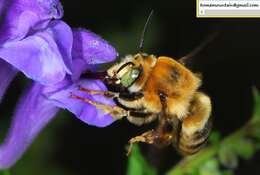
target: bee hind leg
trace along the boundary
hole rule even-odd
[[[107,114],[109,114],[116,120],[120,119],[129,115],[129,111],[126,110],[120,107],[116,106],[112,106],[105,104],[104,104],[90,100],[90,99],[79,96],[72,94],[71,93],[70,98],[72,98],[77,99],[86,103],[90,104],[94,106],[98,109],[100,109],[106,113]]]
[[[140,142],[151,144],[152,144],[159,147],[163,147],[168,145],[171,144],[175,136],[170,133],[161,133],[160,131],[156,130],[151,130],[146,132],[141,135],[134,137],[129,140],[129,145],[130,143],[127,154],[128,156],[131,152],[131,151],[133,144]]]
[[[155,140],[157,133],[153,130],[149,130],[151,131],[148,131],[144,133],[141,135],[134,137],[129,140],[129,146],[127,152],[127,156],[130,155],[132,150],[133,144],[140,142],[148,143],[149,144],[153,144]]]

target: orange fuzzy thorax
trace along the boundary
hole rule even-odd
[[[143,89],[144,93],[144,100],[146,108],[152,108],[156,111],[162,111],[162,106],[160,100],[159,93],[164,93],[167,97],[166,103],[168,113],[172,115],[177,115],[177,117],[183,117],[186,113],[188,106],[193,95],[200,85],[200,79],[194,74],[182,65],[176,61],[171,58],[167,57],[158,57],[156,64],[151,71]]]

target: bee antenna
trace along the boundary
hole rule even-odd
[[[144,41],[144,37],[147,30],[149,24],[151,20],[152,16],[154,12],[154,10],[151,10],[151,11],[148,17],[144,26],[140,40],[139,47],[139,53],[142,53],[143,51]]]

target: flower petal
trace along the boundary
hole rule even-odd
[[[57,91],[55,93],[49,94],[47,95],[49,99],[53,101],[56,105],[62,108],[64,108],[70,111],[78,117],[79,119],[88,124],[100,127],[104,127],[110,124],[114,121],[112,117],[108,114],[104,114],[103,111],[97,109],[93,106],[76,99],[71,98],[70,95],[72,93],[79,96],[87,98],[91,100],[110,105],[114,105],[113,101],[105,98],[103,96],[97,95],[90,95],[85,93],[78,90],[79,85],[83,87],[90,89],[97,90],[106,90],[106,88],[101,81],[97,80],[81,80],[78,84],[78,85],[74,84],[63,90]]]
[[[6,62],[0,59],[0,103],[1,101],[1,100],[6,90],[11,82],[15,76],[17,72],[17,70],[12,66]]]
[[[72,54],[73,59],[76,58],[83,59],[85,60],[87,64],[96,64],[108,62],[112,61],[116,58],[117,54],[117,53],[114,47],[113,47],[107,42],[97,35],[87,30],[83,29],[74,29],[73,32],[73,40],[74,38]]]
[[[72,66],[72,71],[71,80],[72,78],[73,82],[77,82],[80,78],[82,73],[86,72],[87,70],[92,72],[96,72],[98,67],[98,65],[87,64],[85,60],[81,59],[73,59]]]
[[[9,40],[19,40],[25,37],[31,29],[38,28],[41,26],[41,28],[46,26],[51,19],[60,19],[63,15],[63,10],[61,4],[58,0],[14,0],[10,1],[4,0],[6,1],[1,2],[1,6],[0,10],[1,18],[2,16],[0,27],[0,44]]]
[[[71,54],[73,41],[73,34],[71,29],[69,25],[68,25],[64,22],[60,20],[55,20],[50,23],[49,27],[46,31],[52,36],[56,43],[63,58],[63,60],[66,66],[65,67],[67,73],[71,74],[72,72],[72,58]]]
[[[0,57],[24,73],[28,77],[41,83],[46,85],[56,83],[64,79],[66,72],[70,73],[71,66],[69,65],[71,61],[70,51],[72,43],[72,34],[68,26],[64,22],[60,21],[51,23],[49,29],[48,27],[45,31],[39,32],[22,40],[9,42],[6,43],[0,47]],[[64,43],[62,45],[62,34],[64,39]]]
[[[8,134],[4,142],[0,147],[0,169],[4,169],[8,168],[14,164],[21,156],[37,135],[41,130],[55,115],[59,109],[46,99],[42,94],[43,86],[39,84],[35,83],[29,90],[24,93],[19,102]]]

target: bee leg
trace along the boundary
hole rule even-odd
[[[138,99],[144,96],[143,95],[142,93],[125,93],[119,92],[121,93],[109,91],[93,90],[92,90],[79,86],[79,90],[86,93],[94,95],[101,95],[108,98],[122,98],[126,100],[130,100],[130,101]]]
[[[145,113],[140,112],[136,112],[130,111],[130,115],[128,116],[127,117],[127,118],[129,122],[134,124],[138,126],[142,126],[141,125],[149,123],[155,120],[158,116],[157,114]],[[136,115],[138,115],[145,115],[142,117]]]
[[[108,98],[112,98],[119,97],[119,93],[109,91],[93,90],[92,90],[79,86],[79,90],[86,93],[94,95],[101,95]]]
[[[133,144],[140,142],[149,143],[149,144],[153,144],[157,134],[154,130],[149,130],[151,131],[148,131],[144,133],[141,135],[134,137],[129,140],[129,145],[127,153],[127,156],[130,155],[132,150]]]
[[[211,110],[211,103],[209,97],[204,94],[200,92],[195,93],[195,94],[190,107],[188,116],[183,120],[181,129],[180,134],[179,142],[177,144],[177,148],[182,154],[186,155],[193,154],[200,150],[205,144],[209,135],[209,133],[211,129],[211,120],[210,116]]]
[[[134,143],[143,142],[150,144],[153,144],[158,147],[162,147],[170,145],[173,141],[177,140],[178,136],[177,134],[179,127],[180,122],[177,118],[173,123],[172,119],[174,118],[167,119],[169,118],[163,118],[165,119],[161,119],[158,128],[155,130],[151,130],[146,132],[139,136],[137,136],[131,139],[130,140],[129,142],[130,144],[127,155],[129,155],[131,151],[132,147]],[[157,118],[158,118],[158,114],[151,114],[151,115],[145,118],[141,118],[143,119],[142,124],[146,123],[147,122],[148,123]],[[128,120],[129,120],[129,118],[133,117],[133,120],[135,120],[139,119],[138,124],[141,122],[139,118],[135,117],[131,116],[127,116]],[[135,123],[138,121],[131,121],[129,122],[137,124]],[[177,126],[173,126],[173,124],[175,125]]]
[[[90,100],[86,98],[82,97],[72,94],[71,93],[70,97],[76,99],[80,100],[86,103],[90,104],[94,106],[98,109],[99,109],[103,110],[106,114],[110,114],[113,118],[117,120],[129,115],[129,111],[126,110],[120,107],[116,106],[111,106],[97,102]]]
[[[173,135],[169,133],[165,133],[163,134],[157,131],[151,130],[146,132],[141,135],[134,137],[129,140],[129,145],[127,153],[127,155],[131,154],[131,149],[132,151],[133,144],[140,142],[151,144],[153,144],[159,147],[167,146],[167,145],[171,144],[173,139]]]
[[[93,101],[89,99],[79,96],[72,94],[71,93],[70,97],[76,99],[80,100],[86,103],[88,103],[94,106],[99,109],[103,110],[105,113],[110,114],[113,118],[117,120],[122,118],[125,117],[132,123],[137,125],[141,125],[145,123],[148,123],[155,119],[156,119],[157,116],[155,115],[151,115],[151,113],[147,113],[138,111],[129,111],[118,106],[111,106]],[[91,90],[84,88],[80,88],[80,90],[91,94],[95,94],[104,95],[104,93],[110,93],[110,92],[111,91],[103,91]],[[142,115],[145,117],[136,117],[133,115]],[[112,98],[111,96],[108,98]],[[115,92],[111,92],[112,93],[114,93]]]

